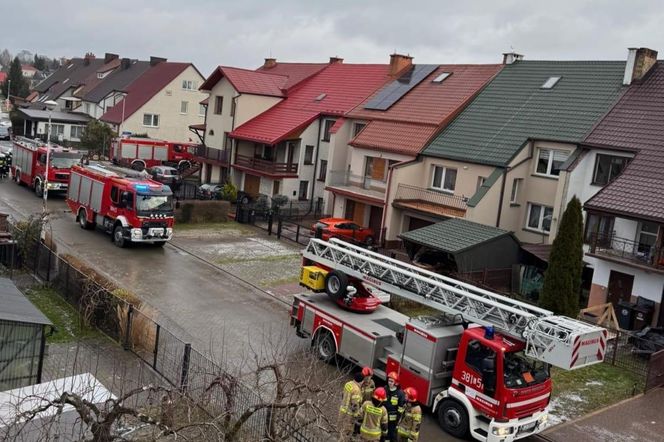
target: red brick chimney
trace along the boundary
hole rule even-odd
[[[625,72],[623,82],[624,85],[629,85],[633,82],[637,82],[643,79],[653,66],[656,64],[658,52],[648,48],[628,48],[628,56],[625,68]]]
[[[343,63],[344,59],[337,56],[335,56],[329,58],[329,64],[339,64]]]
[[[85,54],[84,59],[84,65],[88,66],[90,64],[91,60],[93,60],[96,58],[94,54],[94,53],[89,52]]]
[[[269,69],[275,67],[277,64],[277,59],[275,58],[265,58],[264,64],[263,67],[265,69]]]
[[[395,53],[390,55],[390,70],[389,75],[395,77],[405,69],[412,66],[412,61],[413,57],[405,55]]]

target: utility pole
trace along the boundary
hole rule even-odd
[[[43,185],[43,214],[45,215],[47,211],[48,190],[49,168],[51,148],[52,114],[53,109],[58,105],[54,100],[50,100],[43,103],[46,105],[49,112],[48,117],[47,138],[46,151],[46,158],[45,173]]]

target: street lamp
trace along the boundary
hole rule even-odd
[[[58,104],[52,100],[44,101],[44,105],[48,108],[48,122],[47,133],[46,158],[45,173],[43,185],[43,213],[46,214],[47,210],[48,188],[49,167],[51,144],[50,146],[51,130],[52,125],[51,120],[52,112]]]

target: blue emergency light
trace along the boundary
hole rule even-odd
[[[149,185],[143,184],[135,184],[134,186],[137,191],[145,191],[145,192],[149,191]]]
[[[486,326],[485,329],[485,336],[484,334],[485,339],[489,340],[493,340],[495,335],[495,331],[493,326]]]

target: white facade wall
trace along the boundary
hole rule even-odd
[[[627,274],[634,275],[634,281],[632,289],[632,298],[640,296],[661,304],[664,287],[664,277],[661,273],[649,272],[630,266],[620,264],[593,257],[586,256],[584,260],[590,264],[594,270],[592,284],[607,292],[610,274],[612,270]]]
[[[74,124],[68,123],[52,122],[53,126],[56,127],[61,125],[64,126],[64,131],[62,135],[62,140],[68,141],[79,142],[80,140],[79,138],[71,136],[71,130],[72,126],[80,127],[83,129],[87,126],[84,124]],[[44,122],[39,121],[36,125],[36,135],[47,135],[47,130],[48,122],[44,121]]]

